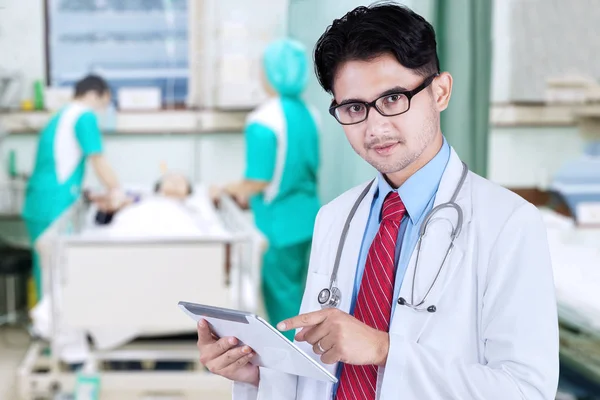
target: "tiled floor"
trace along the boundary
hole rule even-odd
[[[0,399],[5,400],[18,400],[16,388],[16,372],[18,367],[22,360],[29,345],[29,339],[26,333],[20,330],[5,328],[0,328]]]
[[[19,396],[18,398],[16,373],[19,366],[22,362],[26,352],[30,344],[28,335],[23,330],[0,328],[0,400],[20,400]],[[213,391],[209,396],[211,400],[227,400],[231,399],[231,392],[228,390],[215,394]]]
[[[29,344],[29,340],[27,334],[21,330],[0,328],[0,400],[20,400],[17,396],[16,379],[16,371],[19,365],[22,361]],[[565,400],[575,400],[574,396],[560,393],[556,399]],[[222,398],[215,399],[213,396],[212,400],[223,400],[230,399],[230,394],[224,393]]]

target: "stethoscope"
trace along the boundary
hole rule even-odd
[[[411,302],[400,296],[397,304],[408,307],[416,311],[426,311],[432,313],[436,312],[438,308],[434,305],[424,306],[427,298],[439,277],[443,267],[454,246],[454,241],[460,233],[463,222],[463,212],[459,205],[456,203],[456,199],[466,179],[468,172],[468,166],[463,162],[463,168],[461,177],[450,201],[438,205],[428,212],[419,230],[419,235],[416,247],[416,257],[413,278],[412,277]],[[422,242],[427,233],[427,229],[432,218],[435,214],[445,208],[450,208],[455,210],[457,214],[457,224],[453,226],[450,235],[451,240],[446,251],[437,273],[421,301],[415,302],[414,297],[415,280],[419,263],[419,258]],[[339,306],[341,299],[341,291],[336,285],[339,266],[344,246],[351,222],[362,201],[366,197],[369,192],[371,187],[375,180],[372,180],[362,192],[354,204],[345,222],[338,246],[332,274],[330,278],[330,282],[329,287],[321,290],[318,295],[318,301],[322,308],[335,308]]]

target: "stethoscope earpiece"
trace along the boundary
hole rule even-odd
[[[408,304],[406,300],[402,297],[399,297],[398,301],[396,302],[400,305],[404,306],[408,306],[413,309],[418,311],[422,311],[416,306],[413,306]],[[437,311],[437,307],[434,305],[430,305],[432,306],[427,307],[426,311],[430,313],[434,313]]]

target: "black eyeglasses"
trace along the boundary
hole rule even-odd
[[[399,115],[407,112],[410,108],[410,102],[413,97],[431,84],[434,79],[440,74],[436,73],[425,79],[422,84],[413,90],[386,94],[378,98],[371,102],[352,102],[339,105],[333,105],[329,108],[329,112],[341,125],[350,125],[359,123],[365,121],[368,117],[370,108],[375,108],[381,115],[389,117]]]

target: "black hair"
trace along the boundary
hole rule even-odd
[[[434,28],[425,19],[408,8],[394,3],[386,2],[379,2],[367,7],[361,6],[349,12],[341,18],[333,21],[316,43],[314,53],[315,71],[320,84],[327,92],[332,93],[333,81],[338,68],[345,62],[353,60],[369,61],[384,54],[392,54],[401,65],[414,71],[420,75],[426,77],[439,72],[439,61],[436,49],[436,40]]]
[[[77,82],[75,86],[75,98],[83,96],[89,92],[94,92],[100,96],[104,95],[106,93],[110,90],[109,86],[106,80],[99,76],[95,75],[88,75],[82,79]]]

